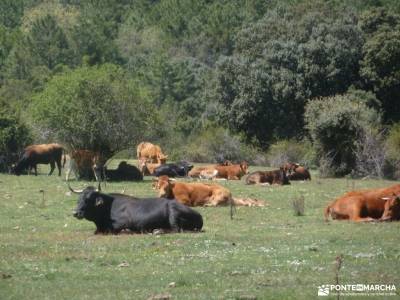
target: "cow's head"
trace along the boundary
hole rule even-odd
[[[288,174],[293,174],[291,173],[295,172],[296,168],[298,168],[300,165],[297,163],[293,163],[289,162],[284,164],[283,168],[287,175]]]
[[[400,198],[398,195],[394,195],[390,197],[381,198],[386,201],[385,203],[384,210],[383,214],[380,220],[385,221],[396,220],[400,220]]]
[[[80,219],[85,218],[89,220],[94,220],[95,213],[97,208],[104,205],[104,195],[100,193],[99,188],[97,189],[92,186],[87,187],[82,190],[75,190],[71,188],[68,183],[68,186],[71,191],[80,195],[78,201],[77,206],[73,215],[75,218]]]
[[[168,176],[162,175],[164,176],[160,176],[153,186],[158,190],[158,195],[161,199],[161,197],[166,198],[174,198],[172,188],[173,188],[173,184],[169,178]]]
[[[248,174],[249,173],[248,168],[248,163],[246,161],[242,161],[240,164],[240,167],[242,171],[244,174]]]

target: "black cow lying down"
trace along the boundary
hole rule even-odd
[[[157,177],[164,175],[168,176],[169,177],[183,177],[188,176],[188,172],[193,168],[193,165],[185,161],[180,161],[182,162],[175,163],[171,163],[163,164],[155,169],[153,174]]]
[[[95,234],[104,233],[112,233],[117,234],[124,229],[139,233],[150,232],[156,229],[170,230],[175,232],[179,232],[184,230],[193,231],[200,231],[203,225],[203,220],[201,215],[196,211],[174,200],[162,198],[147,198],[141,199],[117,193],[105,194],[100,192],[91,186],[81,191],[76,191],[69,187],[72,192],[80,194],[77,207],[74,216],[79,219],[85,219],[92,221],[96,224],[96,229]]]

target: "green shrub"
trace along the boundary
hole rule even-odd
[[[8,115],[8,113],[4,113],[4,114],[0,112],[0,172],[7,172],[12,163],[14,163],[18,157],[19,154],[27,144],[31,143],[31,136],[28,128],[24,125],[16,118]]]
[[[306,107],[305,118],[306,126],[314,143],[317,154],[320,158],[320,165],[325,166],[320,171],[322,175],[342,176],[350,173],[356,167],[356,158],[355,151],[357,142],[365,131],[372,127],[379,127],[380,121],[380,116],[373,108],[368,108],[366,104],[360,101],[350,100],[347,95],[337,95],[332,97],[320,98],[315,100],[309,101]]]
[[[385,143],[387,164],[386,167],[386,173],[389,174],[391,178],[396,179],[400,179],[400,159],[399,155],[400,151],[400,123],[394,123],[389,130]]]
[[[316,159],[315,152],[312,146],[311,142],[307,141],[285,140],[281,140],[271,145],[267,153],[267,158],[269,166],[278,167],[282,165],[287,162],[296,162],[302,165],[311,167],[315,167],[316,163]]]
[[[245,160],[252,164],[265,164],[266,160],[260,152],[256,148],[249,146],[242,142],[241,137],[237,135],[233,135],[226,129],[218,127],[210,127],[203,130],[196,136],[189,141],[180,151],[179,159],[184,159],[195,162],[210,162],[214,163],[221,162],[225,160],[237,161]],[[171,154],[177,160],[178,155]]]

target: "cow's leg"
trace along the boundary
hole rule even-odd
[[[362,217],[354,219],[353,220],[353,221],[358,222],[375,222],[379,220],[369,217],[360,218]]]
[[[37,164],[34,164],[32,167],[34,168],[35,176],[37,176]]]
[[[50,165],[51,169],[48,175],[48,176],[52,175],[53,172],[55,168],[55,162],[53,161],[49,163],[51,164]]]
[[[69,166],[68,167],[66,174],[66,181],[68,182],[71,171],[71,165]]]
[[[57,167],[59,171],[58,177],[59,176],[61,176],[61,170],[62,166],[61,163],[61,159],[56,161]]]
[[[169,216],[168,216],[171,229],[174,232],[179,232],[181,231],[181,227],[179,223],[179,212],[175,206],[173,205],[169,205]]]
[[[376,220],[370,217],[361,217],[362,213],[362,209],[363,207],[358,202],[354,202],[351,206],[350,208],[349,219],[356,222],[369,222],[376,221]]]

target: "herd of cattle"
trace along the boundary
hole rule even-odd
[[[60,177],[62,168],[68,162],[66,180],[71,191],[80,195],[75,215],[78,218],[85,218],[95,223],[97,228],[96,233],[117,233],[125,229],[136,232],[145,232],[157,229],[177,231],[186,230],[201,230],[203,223],[201,215],[188,206],[211,206],[230,205],[232,218],[232,208],[237,205],[246,206],[263,206],[264,202],[256,199],[244,198],[234,198],[227,188],[215,182],[219,180],[239,180],[246,175],[245,184],[274,185],[289,185],[291,180],[311,180],[310,172],[304,167],[294,163],[286,163],[277,170],[248,172],[248,165],[245,161],[235,164],[229,161],[207,166],[196,167],[185,161],[174,163],[166,163],[168,156],[163,153],[160,147],[144,141],[137,146],[138,167],[131,165],[124,161],[119,164],[117,169],[109,170],[106,166],[106,159],[98,152],[87,150],[73,150],[67,154],[64,148],[58,144],[31,145],[27,147],[12,170],[14,174],[19,175],[26,171],[34,170],[37,176],[37,164],[50,164],[50,176],[57,165]],[[352,191],[333,201],[324,211],[325,220],[330,219],[360,221],[381,221],[400,220],[400,184],[386,188]],[[155,176],[152,187],[158,191],[158,198],[141,199],[126,195],[113,193],[109,194],[101,193],[100,184],[101,180],[129,180],[138,181],[149,175]],[[80,191],[72,189],[69,185],[69,177],[72,171],[77,178],[95,178],[99,183],[98,188],[90,187]],[[213,180],[214,182],[180,182],[172,177],[184,177]]]

